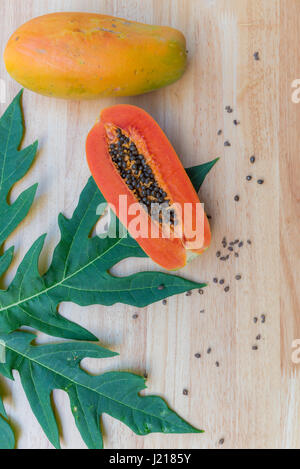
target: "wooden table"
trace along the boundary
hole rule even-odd
[[[61,211],[70,216],[89,175],[84,150],[86,135],[103,107],[117,102],[132,103],[142,107],[152,114],[167,133],[186,166],[222,157],[203,186],[201,196],[212,219],[213,241],[210,251],[181,271],[187,278],[211,282],[203,295],[173,297],[165,307],[160,303],[138,311],[138,319],[133,319],[136,309],[118,304],[110,308],[99,306],[84,308],[71,304],[61,305],[61,312],[97,334],[101,343],[121,353],[109,368],[149,373],[148,391],[165,396],[170,405],[193,424],[206,430],[204,435],[156,435],[137,437],[125,426],[109,417],[103,417],[106,448],[300,448],[300,365],[292,361],[292,342],[300,337],[299,290],[299,180],[299,139],[300,105],[292,102],[292,82],[300,76],[300,2],[296,0],[58,0],[2,0],[0,36],[1,55],[9,36],[19,25],[33,17],[53,11],[83,10],[109,14],[149,23],[168,25],[181,29],[188,39],[189,65],[186,74],[178,83],[158,92],[134,98],[100,100],[92,102],[68,102],[45,98],[26,91],[24,95],[24,109],[27,126],[25,144],[39,138],[40,150],[32,171],[13,189],[12,201],[22,189],[39,180],[38,196],[30,214],[6,245],[16,245],[16,258],[7,280],[11,280],[24,253],[41,233],[48,232],[47,248],[43,253],[40,267],[43,271],[50,262],[52,250],[58,239],[57,214]],[[18,438],[18,448],[46,448],[51,447],[32,414],[17,376],[15,384],[0,381],[6,395],[5,402]],[[63,448],[84,448],[70,412],[67,395],[54,391],[54,401],[62,431]],[[230,241],[237,238],[245,243],[238,255],[223,263],[216,256],[224,236]],[[120,265],[114,272],[126,273],[153,266],[150,261],[134,259]],[[20,88],[7,74],[1,59],[0,76],[7,83],[7,104]],[[84,366],[95,373],[104,369],[99,360],[86,360]],[[213,283],[213,277],[226,280],[224,286]],[[41,334],[38,343],[54,340]],[[256,158],[254,165],[248,160],[253,154]],[[225,106],[233,107],[233,114],[226,111]],[[264,179],[264,185],[257,184],[257,179]],[[230,286],[229,293],[223,292],[226,285]],[[185,387],[189,391],[188,396],[182,394]],[[7,105],[0,104],[1,114]],[[223,146],[227,139],[232,146]],[[238,193],[239,203],[233,199]],[[260,53],[255,61],[254,52]],[[240,273],[241,280],[234,279]]]

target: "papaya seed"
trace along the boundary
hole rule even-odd
[[[145,205],[148,212],[152,219],[157,220],[161,223],[168,223],[173,228],[179,224],[175,210],[166,210],[163,215],[160,212],[159,216],[151,211],[151,204],[157,204],[161,208],[165,203],[167,207],[172,206],[167,193],[159,184],[152,169],[149,165],[144,155],[138,151],[136,143],[128,136],[124,132],[121,128],[115,127],[108,137],[108,150],[115,167],[120,175],[139,202]]]

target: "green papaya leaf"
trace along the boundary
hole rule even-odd
[[[13,204],[9,204],[7,199],[10,191],[16,182],[20,180],[26,173],[30,167],[35,157],[37,150],[37,142],[24,149],[20,150],[19,149],[23,136],[24,130],[21,106],[21,100],[22,92],[20,92],[12,102],[0,120],[0,221],[0,249],[8,237],[26,216],[33,202],[37,187],[37,183],[20,194],[17,199]],[[4,263],[1,267],[4,268]]]
[[[43,346],[32,346],[33,335],[22,332],[12,332],[24,324],[54,336],[82,340],[97,340],[94,336],[84,329],[58,315],[59,302],[73,302],[83,306],[94,304],[110,305],[118,302],[140,307],[194,288],[203,288],[204,284],[190,281],[177,276],[159,272],[141,272],[125,277],[116,277],[109,272],[119,261],[132,257],[147,257],[135,240],[128,235],[104,239],[90,236],[92,229],[105,209],[105,200],[91,177],[80,196],[79,203],[71,219],[59,216],[61,238],[55,250],[50,268],[42,276],[37,268],[46,235],[41,236],[32,246],[23,259],[12,282],[6,291],[0,291],[0,341],[5,342],[6,362],[0,364],[0,374],[12,379],[12,369],[19,371],[24,389],[34,412],[49,439],[55,447],[59,447],[59,439],[56,421],[50,403],[50,395],[53,389],[64,389],[69,395],[73,414],[80,433],[89,448],[103,448],[100,418],[104,412],[124,422],[140,436],[153,432],[175,433],[198,432],[169,409],[161,398],[153,396],[141,397],[138,393],[145,388],[144,378],[129,373],[113,372],[93,377],[81,370],[80,362],[84,357],[108,358],[116,355],[94,344],[76,342]],[[24,130],[22,116],[20,92],[0,120],[0,248],[12,232],[27,214],[33,201],[37,185],[33,186],[22,193],[12,205],[8,204],[8,194],[15,183],[26,174],[36,154],[37,143],[23,150],[19,150]],[[13,448],[15,443],[13,433],[7,421],[4,406],[0,398],[0,448]],[[187,171],[197,191],[216,161],[191,168]],[[0,257],[0,277],[5,274],[13,259],[13,246]],[[97,209],[100,204],[103,210],[99,213]]]
[[[60,344],[35,346],[31,344],[35,336],[25,332],[15,332],[7,335],[0,335],[0,340],[5,343],[6,353],[6,364],[0,364],[0,372],[6,376],[12,378],[12,369],[19,372],[23,388],[33,411],[49,440],[55,447],[59,449],[59,434],[54,414],[51,405],[50,394],[55,389],[64,390],[69,396],[71,408],[76,424],[86,445],[92,449],[98,449],[103,447],[103,443],[100,419],[104,413],[116,418],[125,424],[134,432],[139,435],[145,435],[156,432],[165,433],[201,433],[182,419],[168,407],[164,400],[157,396],[149,396],[143,397],[138,394],[145,388],[145,378],[126,372],[109,372],[96,376],[91,376],[80,368],[80,363],[85,357],[100,358],[110,358],[118,355],[95,344],[80,342],[68,342]]]
[[[15,441],[14,434],[11,427],[7,421],[4,419],[7,419],[7,415],[4,407],[3,402],[0,395],[0,450],[14,449],[15,445]]]
[[[216,159],[210,162],[185,169],[194,187],[197,192],[199,191],[206,177],[211,170],[214,166],[219,160],[219,158],[216,158]]]

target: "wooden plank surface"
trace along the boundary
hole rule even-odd
[[[24,109],[27,126],[25,144],[39,138],[40,148],[36,162],[28,175],[13,189],[12,201],[23,188],[39,180],[38,195],[30,214],[6,245],[16,245],[16,260],[5,282],[10,282],[22,257],[33,241],[43,232],[48,232],[47,247],[43,253],[40,267],[43,271],[50,262],[52,250],[58,240],[57,213],[71,214],[89,174],[84,153],[86,135],[103,107],[117,102],[132,103],[142,107],[152,114],[167,133],[186,166],[207,161],[218,155],[222,158],[201,189],[201,196],[212,219],[213,241],[210,250],[182,271],[188,278],[211,282],[203,295],[181,296],[170,299],[166,307],[160,303],[138,311],[138,319],[133,319],[136,309],[124,306],[83,308],[70,304],[60,305],[62,313],[95,333],[103,344],[119,352],[121,357],[103,364],[95,360],[85,360],[84,366],[95,373],[108,369],[130,370],[149,374],[148,391],[165,396],[170,405],[193,424],[206,430],[205,435],[151,435],[145,438],[135,436],[128,428],[105,415],[104,426],[106,448],[216,448],[224,438],[223,448],[300,448],[300,365],[292,362],[292,341],[300,337],[299,300],[299,142],[300,104],[293,103],[291,83],[300,76],[300,3],[296,0],[35,0],[0,0],[1,11],[0,28],[1,57],[8,37],[19,25],[35,16],[56,11],[90,11],[114,15],[148,23],[170,25],[183,31],[188,39],[189,67],[183,79],[166,89],[141,97],[80,102],[65,102],[24,92]],[[19,448],[50,448],[49,444],[32,414],[16,373],[14,384],[1,380],[7,410],[17,434]],[[62,432],[63,448],[85,448],[72,419],[66,394],[54,391],[54,401]],[[231,256],[226,263],[215,258],[224,236],[230,241],[238,238],[244,242],[238,257]],[[150,261],[128,260],[114,271],[124,273],[153,267]],[[20,88],[7,74],[1,59],[0,78],[7,83],[7,104]],[[213,277],[226,280],[224,286],[213,284]],[[54,340],[41,334],[38,343]],[[224,110],[227,104],[235,110],[231,115]],[[255,154],[256,161],[253,166],[248,159]],[[261,60],[254,60],[253,54],[257,51]],[[230,141],[231,147],[224,147],[224,140]],[[252,181],[246,182],[246,175],[253,175]],[[188,397],[183,395],[183,388],[189,389]],[[256,184],[259,178],[265,179],[263,185]],[[234,280],[237,274],[243,275],[241,281]],[[241,122],[237,127],[233,123],[233,118]],[[240,202],[233,201],[236,194],[240,196]],[[230,286],[229,293],[223,292],[226,285]],[[0,104],[1,114],[6,105]]]

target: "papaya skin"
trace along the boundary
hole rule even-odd
[[[119,205],[119,196],[127,196],[128,206],[137,202],[136,198],[116,169],[109,153],[107,131],[107,126],[112,124],[123,130],[139,145],[138,139],[143,140],[150,156],[147,161],[154,171],[159,170],[158,180],[163,183],[173,202],[182,205],[187,202],[196,207],[199,203],[199,198],[175,151],[166,136],[152,117],[140,108],[129,105],[116,105],[103,110],[99,120],[90,132],[87,138],[86,147],[87,160],[92,174],[100,190],[112,209],[130,232],[130,224],[135,215],[124,214]],[[137,237],[136,240],[151,259],[166,270],[177,270],[185,266],[191,259],[204,252],[209,246],[211,239],[211,234],[208,220],[203,211],[201,231],[203,231],[203,238],[202,245],[196,250],[190,249],[185,239],[185,232],[182,238],[175,237],[165,238]],[[146,211],[142,211],[145,221],[148,225],[148,233],[152,232],[154,222]]]
[[[50,14],[35,18],[18,28],[8,41],[4,54],[4,60],[8,73],[19,83],[26,88],[43,95],[67,99],[93,99],[103,97],[131,96],[146,93],[168,85],[179,79],[185,71],[187,58],[185,38],[181,32],[173,28],[148,25],[104,15],[88,13],[71,13],[66,12]]]

